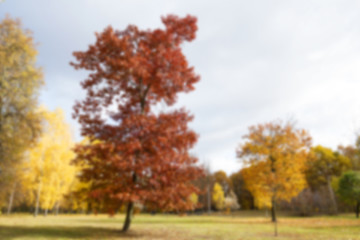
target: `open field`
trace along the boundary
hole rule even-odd
[[[218,240],[275,239],[273,235],[274,228],[272,223],[261,213],[260,215],[246,212],[240,212],[235,215],[223,216],[201,216],[149,215],[136,215],[130,230],[128,233],[124,234],[120,232],[122,225],[123,216],[119,215],[115,217],[111,218],[105,215],[91,216],[82,215],[40,216],[36,218],[29,215],[0,216],[0,240],[11,239],[37,240],[46,239],[90,239],[88,240],[99,239],[144,240],[151,239],[158,240],[173,239],[182,240],[195,239]],[[360,219],[355,219],[353,215],[343,215],[334,217],[313,217],[309,218],[281,217],[279,221],[279,235],[276,239],[285,239],[312,240],[316,239],[331,240],[339,239],[346,240],[351,240],[360,239]]]

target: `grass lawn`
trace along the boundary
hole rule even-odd
[[[36,218],[29,215],[0,216],[0,239],[25,239],[29,240],[54,239],[100,239],[145,240],[152,239],[198,240],[202,239],[211,240],[217,240],[276,239],[273,235],[274,228],[269,219],[264,217],[265,213],[253,212],[239,212],[233,215],[189,216],[161,215],[136,215],[129,232],[125,234],[120,232],[124,215],[118,215],[112,218],[105,215],[91,216],[82,215],[40,216]],[[279,233],[278,239],[284,239],[313,240],[317,239],[330,240],[340,239],[347,240],[360,239],[360,220],[349,214],[333,217],[320,217],[302,218],[285,216],[280,217],[278,225]]]

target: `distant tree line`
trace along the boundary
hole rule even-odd
[[[283,124],[279,121],[269,123],[257,125],[249,128],[249,133],[244,137],[245,141],[237,149],[238,158],[245,165],[239,171],[228,176],[222,170],[212,174],[208,172],[206,176],[199,179],[196,183],[203,191],[199,198],[203,210],[209,209],[214,210],[222,210],[226,208],[224,204],[226,198],[234,194],[240,209],[268,209],[273,211],[272,218],[276,222],[275,209],[293,212],[297,215],[306,216],[321,214],[336,214],[340,212],[349,212],[354,211],[359,217],[360,201],[359,195],[360,191],[359,179],[360,173],[360,136],[354,145],[340,146],[335,150],[319,145],[311,146],[311,137],[306,131],[295,129],[291,123]],[[210,194],[206,193],[207,189],[210,189]],[[213,197],[208,201],[209,196]]]

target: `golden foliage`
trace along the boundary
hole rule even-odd
[[[224,192],[220,184],[216,182],[213,188],[212,199],[214,206],[217,210],[221,210],[225,207],[224,206],[225,201]]]
[[[33,40],[32,35],[29,31],[23,30],[20,21],[6,17],[0,24],[0,125],[0,167],[1,171],[0,180],[0,194],[2,195],[19,180],[18,170],[23,159],[25,153],[40,133],[40,117],[35,112],[37,105],[37,100],[40,88],[43,84],[41,69],[36,66],[36,57],[37,53]]]
[[[40,203],[41,208],[46,209],[51,209],[62,200],[64,194],[68,192],[69,188],[75,177],[75,167],[70,165],[71,160],[74,158],[74,154],[72,150],[73,145],[72,136],[70,128],[65,122],[62,110],[58,109],[53,112],[48,111],[44,108],[41,108],[40,111],[44,118],[43,125],[43,133],[36,145],[29,153],[29,160],[26,164],[26,181],[30,190],[30,202],[34,202],[36,197]]]
[[[268,124],[254,126],[249,128],[249,134],[245,136],[246,142],[240,146],[237,152],[239,158],[242,160],[246,167],[242,172],[247,188],[251,192],[255,199],[255,204],[259,207],[270,207],[273,201],[278,199],[285,200],[289,200],[305,188],[306,184],[304,173],[307,158],[311,142],[311,138],[306,131],[294,129],[292,125],[288,124],[283,126],[279,123],[266,123]]]

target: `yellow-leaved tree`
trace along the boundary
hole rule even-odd
[[[91,190],[91,182],[83,182],[78,179],[80,178],[75,178],[70,188],[69,194],[67,194],[67,197],[65,203],[65,208],[70,209],[77,212],[90,214],[93,210],[92,208],[95,207],[94,200],[88,196]]]
[[[193,207],[191,210],[194,211],[198,205],[198,200],[199,198],[197,194],[196,193],[192,193],[188,198],[188,201],[190,201]]]
[[[246,186],[254,197],[255,203],[258,207],[270,207],[272,211],[272,221],[276,223],[276,202],[279,200],[289,200],[293,197],[297,196],[306,186],[306,179],[304,174],[307,158],[311,145],[311,138],[308,133],[304,130],[295,129],[292,124],[288,123],[284,125],[279,122],[270,122],[272,123],[260,124],[249,128],[249,133],[244,136],[245,142],[238,147],[237,151],[237,155],[244,164],[246,168],[242,172]]]
[[[70,187],[69,195],[68,193],[66,203],[68,208],[72,209],[73,211],[80,212],[89,214],[92,212],[96,213],[102,209],[100,209],[101,203],[101,199],[97,199],[90,196],[93,189],[93,181],[84,181],[83,178],[82,169],[88,168],[89,166],[86,161],[83,161],[82,164],[75,165],[76,169],[76,177]],[[77,144],[77,148],[78,147],[89,145],[96,145],[102,142],[98,140],[94,140],[91,144],[89,138],[85,137],[81,142]],[[118,206],[119,209],[122,206]]]
[[[64,195],[68,192],[71,184],[74,180],[75,176],[75,167],[70,164],[72,159],[74,158],[74,154],[72,150],[73,146],[72,135],[70,127],[65,121],[63,112],[60,108],[52,112],[43,108],[39,109],[42,114],[44,119],[42,124],[43,128],[43,132],[35,147],[30,150],[29,155],[29,160],[26,164],[25,181],[27,182],[29,190],[29,201],[35,204],[35,210],[34,215],[37,216],[39,211],[39,207],[44,210],[44,214],[46,215],[49,209],[54,209],[57,213]]]
[[[212,197],[212,201],[214,206],[217,210],[221,210],[224,209],[224,204],[225,199],[224,192],[221,186],[218,182],[215,182],[213,189]]]
[[[37,53],[31,32],[24,30],[19,20],[14,20],[9,17],[5,17],[0,23],[0,170],[0,202],[2,207],[4,203],[4,197],[10,195],[8,206],[8,212],[10,212],[15,189],[19,187],[19,168],[25,153],[40,133],[40,117],[35,113],[40,88],[43,84],[42,73],[41,69],[36,64],[36,59]]]

